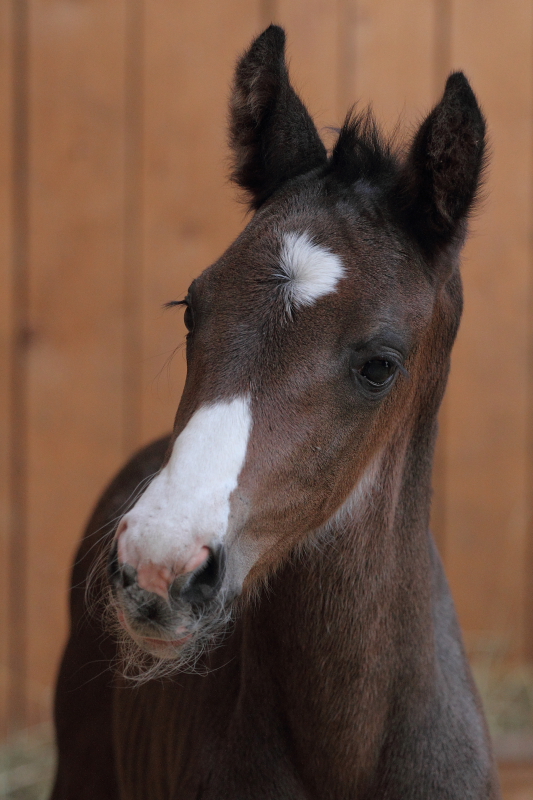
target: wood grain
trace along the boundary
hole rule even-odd
[[[452,68],[466,70],[488,118],[492,154],[483,213],[474,220],[464,259],[465,312],[454,354],[448,398],[446,563],[463,627],[471,636],[488,635],[499,638],[502,649],[522,656],[531,631],[526,631],[525,617],[528,538],[529,497],[528,430],[531,411],[529,388],[530,287],[531,275],[531,147],[533,131],[532,102],[532,4],[514,0],[503,5],[495,0],[455,1],[452,5],[451,32]]]
[[[287,38],[287,56],[293,84],[308,107],[325,141],[331,140],[332,136],[328,130],[328,126],[339,126],[346,110],[340,107],[339,46],[341,15],[341,4],[325,0],[277,0],[275,8],[275,22],[286,28]]]
[[[426,113],[434,99],[435,86],[434,73],[435,49],[435,4],[420,0],[404,0],[400,3],[388,0],[376,3],[371,0],[358,0],[346,4],[347,21],[344,27],[344,53],[352,54],[346,63],[352,62],[348,73],[344,79],[344,93],[348,95],[362,107],[370,103],[375,111],[376,117],[387,130],[392,131],[400,119],[402,129],[408,129]]]
[[[83,524],[102,486],[122,461],[123,425],[124,172],[125,0],[71,3],[60,0],[34,0],[30,13],[30,237],[29,246],[31,343],[28,366],[28,553],[27,576],[28,616],[27,630],[29,722],[49,715],[50,694],[66,629],[66,607],[71,558]]]
[[[499,764],[499,768],[503,800],[533,800],[533,765],[530,763],[508,763]]]
[[[0,5],[0,29],[2,33],[2,45],[0,49],[0,739],[6,735],[8,724],[8,693],[10,689],[9,671],[10,607],[8,592],[11,522],[11,471],[10,467],[11,437],[10,429],[11,417],[12,361],[14,326],[12,259],[12,201],[13,89],[13,32],[11,6],[7,3]]]

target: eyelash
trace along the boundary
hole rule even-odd
[[[184,299],[177,301],[170,301],[164,304],[164,308],[170,308],[178,306],[185,306],[184,317],[184,322],[189,334],[192,330],[194,325],[194,321],[192,309],[189,298],[188,297]]]

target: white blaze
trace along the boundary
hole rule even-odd
[[[311,305],[319,298],[334,291],[338,282],[345,275],[345,269],[339,256],[327,249],[312,242],[308,234],[286,233],[281,251],[280,264],[282,272],[279,276],[285,279],[283,286],[285,294],[287,308]]]
[[[198,547],[214,545],[223,541],[227,532],[230,509],[230,495],[237,486],[238,478],[245,460],[252,422],[249,397],[237,397],[229,401],[223,401],[201,407],[193,415],[175,442],[169,462],[156,477],[132,509],[123,519],[121,525],[128,524],[120,539],[120,552],[122,560],[136,567],[147,562],[171,567],[187,562],[190,556]]]

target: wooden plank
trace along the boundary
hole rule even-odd
[[[28,228],[27,178],[28,156],[28,14],[26,1],[11,5],[12,56],[11,63],[12,93],[11,98],[11,213],[9,218],[11,251],[10,255],[11,287],[11,355],[9,381],[10,406],[9,411],[9,547],[6,561],[8,573],[7,589],[8,595],[8,689],[7,726],[9,731],[15,731],[24,725],[26,717],[26,615],[27,601],[25,588],[27,544],[26,525],[26,483],[27,429],[26,398],[27,378],[26,359],[28,332],[27,320],[28,302],[27,238]]]
[[[346,71],[343,81],[343,94],[363,107],[371,102],[377,118],[388,130],[392,130],[401,117],[402,128],[406,127],[428,110],[434,99],[435,85],[435,4],[420,0],[404,0],[400,3],[388,0],[377,3],[372,0],[346,0],[346,22],[343,26],[343,30]]]
[[[13,305],[11,224],[12,216],[12,132],[13,76],[12,72],[13,42],[12,11],[10,3],[0,4],[0,740],[6,735],[8,726],[9,656],[8,646],[9,638],[9,604],[8,600],[10,537],[11,482],[10,465],[11,440],[10,435],[11,403],[11,367],[13,343]]]
[[[340,108],[339,83],[339,42],[342,8],[340,3],[333,3],[328,0],[277,0],[275,12],[275,21],[286,29],[288,45],[287,51],[293,84],[308,107],[321,133],[327,142],[331,135],[325,127],[339,125],[347,109]]]
[[[515,763],[511,762],[499,764],[499,769],[503,800],[533,800],[533,765],[530,763]]]
[[[125,190],[124,227],[124,361],[123,418],[124,432],[123,445],[125,453],[129,453],[139,445],[141,420],[141,398],[142,316],[141,280],[143,253],[142,207],[143,195],[143,137],[144,67],[144,0],[127,0],[125,58],[124,109],[125,119],[125,139],[124,186]]]
[[[143,218],[144,234],[142,299],[143,330],[141,436],[143,441],[170,430],[186,374],[183,348],[172,359],[172,353],[184,343],[184,331],[179,310],[162,313],[163,302],[183,297],[191,280],[223,252],[245,223],[244,209],[235,202],[236,194],[227,181],[226,115],[228,92],[236,59],[261,29],[260,5],[258,0],[232,0],[223,4],[200,0],[192,5],[171,0],[154,0],[145,6],[145,74]]]
[[[28,359],[28,554],[27,577],[28,611],[27,628],[29,723],[49,715],[51,689],[66,629],[67,588],[72,555],[83,524],[102,486],[122,461],[124,226],[124,89],[126,0],[68,3],[61,0],[34,0],[30,7],[30,240],[29,244],[31,344]]]
[[[528,539],[529,496],[528,431],[530,413],[530,336],[531,226],[532,58],[532,4],[514,0],[502,4],[494,0],[453,0],[451,23],[451,55],[454,68],[464,69],[480,99],[489,122],[492,157],[483,212],[472,224],[473,232],[464,256],[465,312],[454,356],[448,398],[446,563],[464,630],[472,637],[491,634],[499,649],[517,657],[524,655],[528,636],[525,612]]]

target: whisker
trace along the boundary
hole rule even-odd
[[[151,482],[152,479],[160,473],[159,469],[150,475],[143,478],[125,501],[118,508],[119,513],[113,518],[107,521],[90,534],[90,538],[97,535],[101,531],[113,525],[121,519],[127,511],[125,509],[129,502],[128,511],[132,507],[145,489],[148,482]],[[83,553],[80,559],[85,559],[100,542],[108,535],[109,531],[105,531],[102,537],[100,537],[93,543],[89,549]],[[73,563],[76,565],[81,561],[79,559]]]
[[[144,477],[120,506],[121,513],[106,522],[90,536],[94,536],[103,530],[104,532],[79,559],[84,559],[99,545],[106,539],[111,537],[117,522],[133,507],[151,480],[160,473],[160,469]],[[96,588],[100,579],[105,579],[108,553],[104,546],[101,551],[94,560],[89,569],[85,581],[85,594],[87,610],[89,614],[93,613],[99,601],[96,595]]]
[[[142,684],[148,681],[172,676],[178,673],[206,674],[212,670],[203,660],[204,655],[220,645],[228,635],[234,618],[234,607],[222,596],[218,600],[215,608],[210,608],[209,614],[199,614],[189,627],[192,631],[192,639],[176,651],[176,658],[159,658],[142,650],[118,622],[117,616],[113,612],[109,622],[119,641],[119,653],[117,657],[116,667],[124,678],[136,685]],[[116,607],[116,602],[113,597],[109,606]]]

